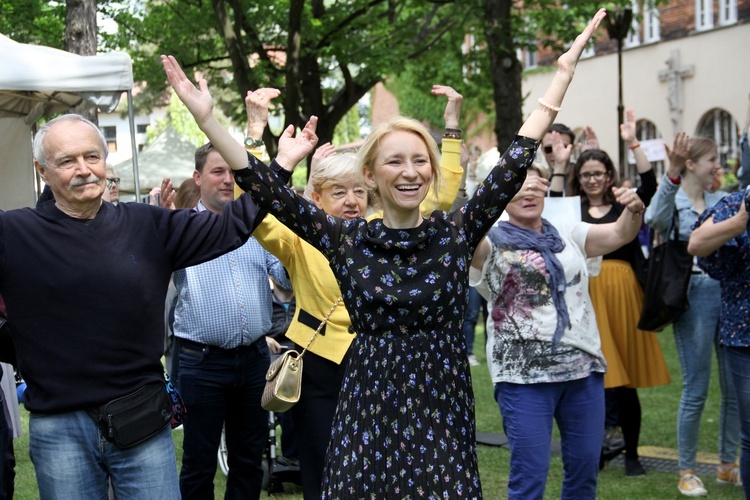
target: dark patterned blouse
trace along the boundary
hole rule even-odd
[[[252,195],[253,199],[326,256],[335,275],[357,336],[353,341],[333,425],[323,476],[323,498],[482,498],[477,462],[473,393],[462,325],[468,294],[468,271],[475,248],[523,183],[539,142],[518,136],[471,199],[458,210],[450,213],[435,211],[417,227],[408,229],[388,229],[381,219],[344,221],[326,214],[278,180],[274,171],[279,165],[269,167],[250,157],[249,168],[235,173],[238,184]]]
[[[698,265],[712,277],[721,281],[720,344],[731,347],[750,347],[750,236],[747,231],[732,239],[707,257],[698,259]],[[745,194],[744,190],[725,197],[700,215],[693,228],[700,226],[703,222],[712,216],[715,223],[727,220],[736,214],[739,210]]]

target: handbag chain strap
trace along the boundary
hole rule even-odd
[[[296,359],[301,359],[308,349],[316,337],[320,332],[326,324],[328,320],[341,301],[343,300],[343,296],[341,294],[334,303],[330,311],[326,315],[303,350]]]

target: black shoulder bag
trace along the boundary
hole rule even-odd
[[[673,214],[672,223],[665,242],[651,249],[648,259],[648,268],[642,312],[638,325],[639,330],[652,331],[660,331],[673,322],[678,315],[690,308],[687,296],[693,262],[693,258],[687,251],[687,242],[678,240],[678,216],[676,208]]]

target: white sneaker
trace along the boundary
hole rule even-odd
[[[708,493],[701,479],[689,471],[689,472],[681,476],[678,484],[678,488],[681,494],[685,496],[695,497],[700,496],[707,496]]]
[[[480,364],[475,355],[471,354],[469,356],[468,354],[468,359],[470,366],[479,366]]]

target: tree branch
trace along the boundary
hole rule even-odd
[[[368,13],[370,8],[382,3],[387,0],[371,0],[368,4],[354,11],[335,26],[324,36],[321,39],[316,45],[316,49],[319,50],[323,47],[329,46],[335,35],[339,34],[344,31],[351,24],[356,20]]]

